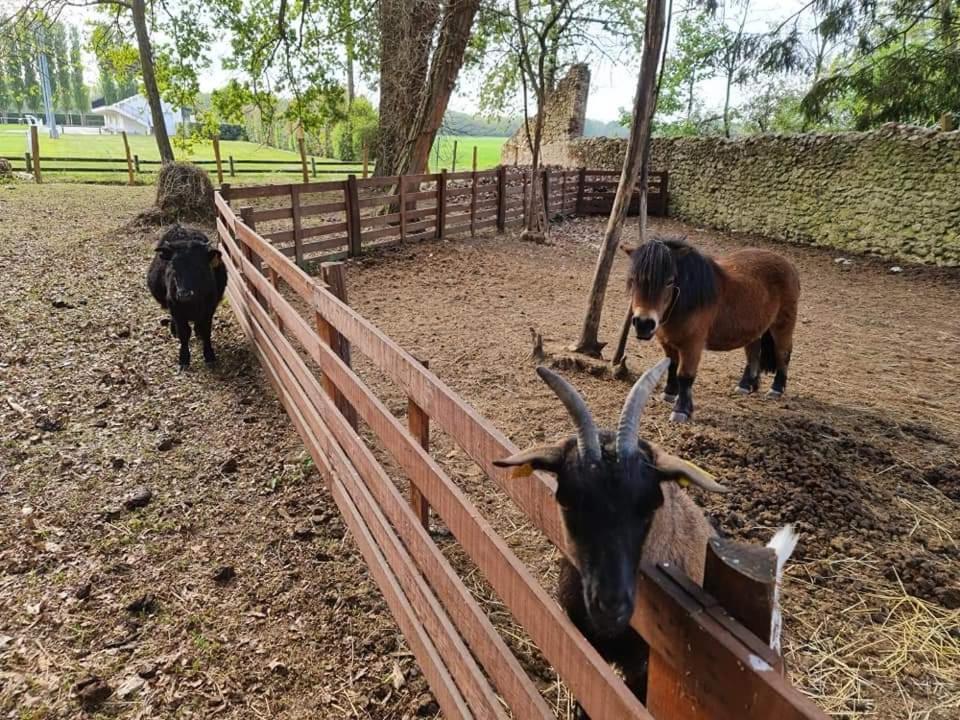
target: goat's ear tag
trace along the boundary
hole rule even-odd
[[[677,476],[676,481],[680,486],[685,488],[690,485],[690,480],[684,476]]]
[[[533,465],[529,463],[524,464],[514,468],[511,474],[512,478],[520,478],[529,477],[534,471]]]
[[[680,462],[689,467],[698,473],[703,475],[712,480],[716,479],[712,474],[704,470],[695,464],[686,460],[680,459]],[[681,487],[687,487],[691,484],[691,480],[687,476],[681,475],[676,476],[676,482],[681,485]]]

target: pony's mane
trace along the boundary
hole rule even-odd
[[[628,282],[636,286],[642,296],[648,299],[658,299],[672,281],[679,290],[671,311],[672,316],[681,317],[691,312],[714,303],[718,296],[717,277],[721,271],[712,258],[700,252],[681,237],[656,237],[636,248],[631,254],[631,264]]]

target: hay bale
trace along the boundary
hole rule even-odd
[[[9,160],[0,156],[0,178],[7,179],[11,179],[13,176],[13,169],[11,164]]]
[[[157,182],[155,206],[139,215],[137,219],[140,223],[164,225],[183,221],[210,224],[214,221],[215,213],[213,197],[214,189],[208,173],[198,166],[187,162],[175,162],[163,165],[158,175]]]

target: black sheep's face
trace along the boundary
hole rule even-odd
[[[192,242],[184,244],[161,245],[156,251],[165,262],[164,280],[168,301],[181,304],[197,302],[210,296],[215,285],[213,268],[220,264],[220,252],[205,244]]]
[[[725,490],[706,472],[637,437],[637,422],[642,405],[668,365],[662,362],[642,377],[628,396],[617,432],[596,430],[582,400],[560,377],[541,367],[538,371],[570,408],[577,407],[579,434],[556,444],[532,448],[494,463],[502,467],[515,467],[514,476],[528,476],[534,469],[554,473],[557,479],[556,497],[582,583],[584,601],[589,621],[599,636],[615,637],[625,630],[634,611],[638,573],[644,544],[656,511],[663,503],[662,481],[693,482],[706,489],[721,492]]]

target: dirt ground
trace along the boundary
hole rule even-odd
[[[0,188],[0,599],[0,713],[15,718],[82,718],[83,704],[102,717],[430,717],[437,708],[330,500],[226,307],[219,312],[214,332],[220,367],[175,373],[175,349],[142,282],[153,237],[119,229],[152,199],[150,189],[16,186]],[[762,542],[783,522],[796,522],[803,536],[784,591],[787,660],[794,682],[839,718],[955,718],[960,711],[960,512],[960,387],[956,273],[909,267],[894,275],[889,264],[859,258],[836,264],[839,253],[777,245],[800,269],[804,292],[787,399],[777,403],[731,393],[743,363],[740,353],[707,355],[695,387],[696,423],[672,426],[664,404],[648,409],[642,432],[717,474],[735,493],[699,498],[725,533]],[[553,246],[535,246],[492,235],[388,250],[348,265],[350,302],[414,353],[521,446],[568,433],[565,412],[532,373],[530,327],[542,332],[551,351],[574,340],[603,227],[598,219],[558,225]],[[555,554],[482,474],[438,432],[434,453],[548,587],[553,587]],[[568,369],[601,421],[613,424],[629,385]],[[519,636],[511,639],[562,716],[570,699]],[[653,230],[684,234],[714,253],[746,241],[656,220]],[[612,340],[623,306],[623,259],[617,258],[602,335]],[[406,403],[358,357],[357,368],[399,414]],[[629,340],[630,366],[639,371],[659,358],[656,348]]]

